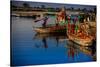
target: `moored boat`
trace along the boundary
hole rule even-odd
[[[69,40],[70,40],[82,46],[91,46],[92,44],[93,37],[91,36],[85,38],[77,37],[77,36],[73,34],[74,35],[68,34],[68,36]]]
[[[51,27],[39,27],[33,29],[38,33],[66,33],[66,26],[53,26]]]

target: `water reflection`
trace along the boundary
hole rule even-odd
[[[42,40],[43,44],[44,44],[44,48],[48,48],[47,42],[45,36]]]
[[[72,57],[74,59],[75,54],[78,58],[78,55],[80,51],[85,54],[92,57],[94,61],[95,59],[96,61],[96,55],[95,57],[96,53],[95,54],[96,50],[95,52],[96,48],[93,47],[95,46],[92,46],[96,44],[94,44],[90,47],[86,47],[82,46],[79,45],[74,43],[75,42],[69,41],[67,41],[67,44],[68,52],[67,52],[69,57]]]
[[[56,42],[56,44],[53,45],[56,45],[56,47],[58,47],[58,49],[61,42],[66,41],[66,43],[63,46],[65,46],[65,47],[67,51],[66,52],[67,53],[66,55],[67,55],[68,59],[70,61],[72,57],[72,60],[75,60],[75,57],[77,57],[77,59],[80,52],[84,53],[85,55],[87,55],[93,58],[92,60],[96,60],[96,56],[94,57],[94,55],[96,55],[96,53],[95,53],[96,51],[95,50],[97,49],[93,47],[95,46],[95,43],[93,43],[93,45],[89,47],[84,47],[84,46],[81,46],[69,40],[68,39],[67,36],[65,34],[62,35],[62,34],[35,34],[35,36],[33,37],[33,39],[41,39],[44,46],[42,47],[46,49],[49,48],[48,43],[50,43],[50,42],[47,42],[47,38],[52,38],[55,39]],[[37,48],[37,45],[36,48]],[[40,45],[40,46],[42,46]],[[93,45],[94,45],[94,46]],[[95,58],[95,59],[94,58]]]
[[[56,47],[58,47],[60,42],[59,43],[60,39],[67,39],[65,34],[37,34],[39,33],[35,34],[35,37],[34,35],[33,40],[35,39],[39,40],[37,39],[41,39],[43,44],[44,44],[44,48],[48,48],[48,46],[46,38],[50,38],[55,40],[56,41],[56,45],[55,43]]]
[[[67,43],[66,47],[67,46],[66,48],[68,49],[67,54],[70,59],[71,57],[73,61],[76,55],[77,56],[78,55],[78,51],[77,48],[74,43],[68,40]]]

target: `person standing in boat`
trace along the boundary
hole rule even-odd
[[[69,15],[67,18],[68,23],[67,24],[67,34],[71,34],[71,22],[70,24],[71,20],[71,17]]]
[[[65,23],[66,19],[66,11],[64,6],[58,14],[57,13],[56,20],[56,25],[62,24]]]
[[[33,21],[36,22],[44,20],[43,21],[42,27],[45,28],[48,20],[48,18],[49,17],[45,16],[41,19]]]
[[[78,30],[79,24],[78,17],[75,17],[75,29],[74,27],[75,31],[75,34],[78,35]]]
[[[46,22],[47,24],[48,17],[44,17],[43,19],[44,23],[42,25],[45,29],[46,26]]]

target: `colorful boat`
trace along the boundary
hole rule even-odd
[[[53,26],[51,27],[44,27],[46,28],[40,27],[34,28],[34,30],[38,33],[66,33],[66,26]]]
[[[68,34],[68,36],[69,40],[70,40],[82,46],[91,46],[92,44],[93,37],[91,36],[84,38],[84,39],[80,37],[77,37],[75,34],[71,35],[73,34]]]

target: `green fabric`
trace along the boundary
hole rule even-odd
[[[76,24],[75,29],[76,32],[78,30],[78,26]]]
[[[67,24],[68,23],[67,19],[65,23]]]

